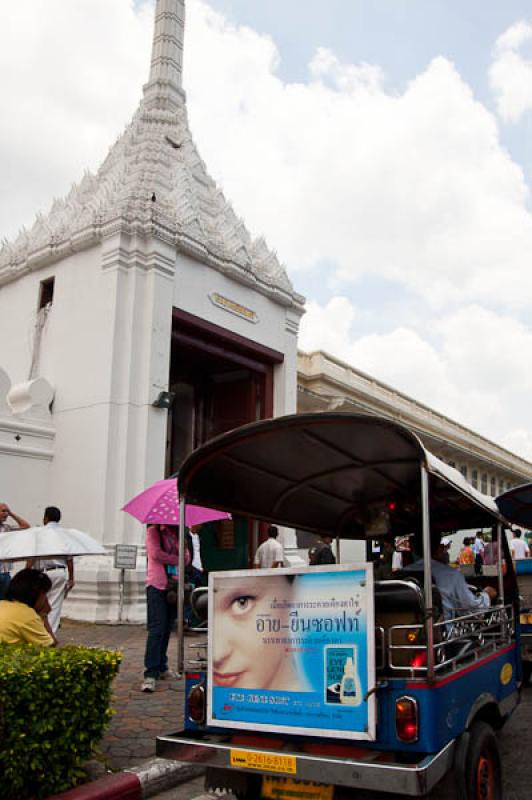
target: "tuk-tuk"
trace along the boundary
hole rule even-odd
[[[329,800],[345,788],[382,791],[415,797],[425,796],[451,771],[455,779],[457,797],[473,800],[502,798],[501,767],[495,731],[502,727],[519,702],[521,667],[516,621],[519,596],[503,527],[508,524],[493,499],[477,492],[460,473],[428,452],[414,432],[390,420],[362,414],[320,413],[289,416],[247,425],[210,441],[187,458],[180,471],[180,587],[184,587],[184,518],[186,503],[213,507],[247,519],[340,539],[374,540],[412,535],[419,559],[407,569],[375,581],[371,561],[325,565],[210,573],[208,590],[196,590],[195,613],[203,615],[204,638],[190,642],[185,658],[183,630],[183,592],[179,596],[178,661],[186,679],[184,731],[157,738],[158,755],[205,766],[207,787],[229,790],[241,798],[260,798]],[[444,589],[434,581],[431,546],[442,534],[490,527],[499,554],[495,566],[467,579],[474,593],[492,586],[493,603],[475,601],[474,608],[449,610]]]
[[[523,665],[523,683],[529,683],[532,673],[532,557],[524,559],[518,559],[514,561],[514,567],[518,583],[520,604],[519,623],[521,654]],[[496,502],[501,513],[514,524],[528,529],[532,528],[532,484],[528,483],[511,489],[497,497]]]

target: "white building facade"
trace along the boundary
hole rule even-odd
[[[376,414],[399,421],[416,433],[431,452],[460,471],[473,486],[485,494],[496,496],[512,487],[532,480],[532,464],[511,452],[388,385],[325,352],[318,351],[310,353],[299,352],[298,363],[298,412],[336,410]]]
[[[151,69],[139,108],[96,175],[88,175],[30,229],[0,251],[0,429],[1,433],[0,482],[2,498],[37,525],[47,503],[61,507],[65,524],[88,531],[109,548],[109,559],[77,559],[76,587],[65,611],[85,620],[116,619],[117,573],[111,565],[115,543],[143,544],[144,528],[120,509],[128,499],[153,482],[176,471],[184,456],[204,440],[235,425],[296,410],[297,333],[304,300],[293,290],[284,269],[262,239],[254,242],[208,173],[194,145],[188,125],[182,74],[184,0],[157,0]],[[135,621],[144,618],[143,559],[138,572],[130,575],[125,618]],[[158,406],[161,392],[170,392],[171,410]]]
[[[479,489],[484,475],[513,484],[532,477],[532,466],[326,354],[300,354],[298,367],[297,334],[305,300],[294,291],[284,268],[262,240],[253,240],[209,175],[195,147],[188,125],[181,70],[184,41],[184,0],[157,0],[150,74],[138,110],[95,176],[88,174],[28,230],[0,250],[0,500],[37,525],[47,504],[61,507],[65,525],[88,531],[106,546],[108,557],[76,559],[76,586],[64,608],[67,615],[91,621],[117,621],[119,608],[119,571],[113,568],[114,545],[123,543],[139,545],[138,569],[127,574],[123,621],[139,622],[145,618],[143,526],[120,510],[127,500],[160,478],[176,473],[186,454],[216,434],[253,420],[299,411],[341,408],[387,414],[418,430],[429,447],[448,460],[478,466]],[[297,548],[294,533],[284,531],[286,549]]]

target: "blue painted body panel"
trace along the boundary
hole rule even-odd
[[[477,663],[452,674],[432,685],[412,682],[402,679],[389,680],[386,687],[378,690],[378,716],[377,741],[370,743],[357,742],[357,746],[386,751],[436,753],[465,730],[476,703],[484,695],[489,695],[498,703],[517,692],[517,682],[521,675],[519,650],[515,642],[508,647]],[[404,744],[397,739],[395,728],[395,700],[406,694],[418,700],[420,737],[415,744]],[[188,719],[188,713],[185,707],[185,729],[191,731],[208,731],[215,732],[220,730],[196,725]],[[511,677],[505,684],[501,678],[503,667],[507,664],[511,666]],[[199,682],[197,677],[191,678],[187,674],[185,698],[192,687]],[[195,672],[202,680],[206,678],[205,673]]]
[[[514,562],[514,566],[515,570],[517,576],[522,575],[528,574],[532,574],[532,558],[526,558],[524,559],[518,559]]]
[[[430,686],[401,680],[389,681],[389,688],[379,691],[379,724],[377,741],[367,746],[385,750],[436,753],[450,741],[464,732],[474,706],[482,695],[491,695],[498,703],[516,692],[520,672],[515,645],[509,650],[503,650],[494,657],[455,673]],[[417,699],[419,708],[419,720],[420,738],[415,744],[409,745],[398,742],[395,732],[395,700],[404,694]],[[504,664],[510,664],[512,671],[511,679],[505,685],[501,680],[501,672]]]

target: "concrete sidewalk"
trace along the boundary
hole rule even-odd
[[[140,692],[143,673],[143,663],[146,634],[145,627],[140,625],[110,625],[83,623],[63,619],[58,637],[60,645],[76,644],[120,651],[123,655],[120,671],[114,683],[112,704],[115,714],[94,758],[87,766],[90,779],[98,778],[110,770],[115,771],[135,767],[155,754],[155,738],[158,734],[174,732],[182,728],[184,681],[175,679],[158,681],[156,691],[152,694]],[[176,670],[176,639],[174,634],[170,641],[169,651],[170,669]]]

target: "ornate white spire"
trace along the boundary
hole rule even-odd
[[[285,305],[301,309],[305,299],[295,292],[282,265],[263,239],[253,240],[249,233],[209,174],[197,151],[189,129],[185,99],[181,84],[184,14],[184,0],[157,0],[150,79],[144,88],[144,97],[132,121],[112,148],[96,175],[87,173],[79,184],[74,185],[66,198],[55,200],[48,214],[38,216],[30,230],[23,229],[15,241],[0,247],[0,285],[90,246],[119,231],[163,239],[175,245],[177,251],[184,252]]]
[[[176,106],[183,100],[182,79],[185,13],[185,0],[157,0],[151,62],[150,77],[144,88],[144,95],[147,106],[162,108]]]

